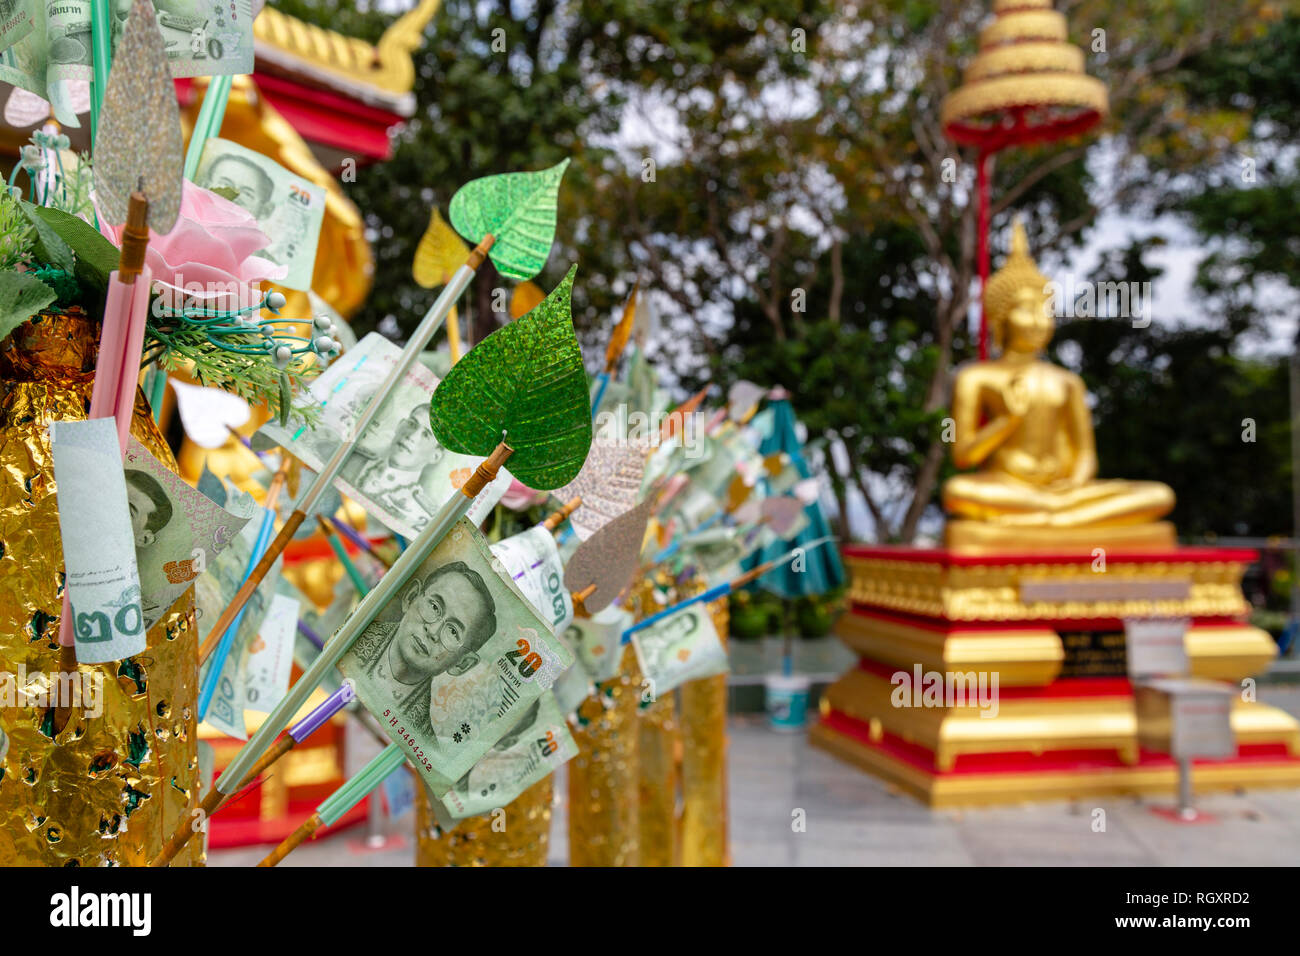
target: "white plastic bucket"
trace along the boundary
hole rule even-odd
[[[774,730],[784,732],[799,732],[806,726],[811,681],[807,676],[798,675],[768,674],[765,679],[766,707],[770,727]]]

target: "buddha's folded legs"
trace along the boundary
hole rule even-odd
[[[990,473],[977,472],[952,477],[943,485],[942,498],[945,511],[952,515],[982,520],[996,520],[1010,516],[1027,517],[1040,516],[1035,523],[1044,523],[1055,502],[1055,498],[1043,489],[1026,484],[1007,480],[1004,476]]]
[[[1076,488],[1060,491],[1009,481],[1000,475],[976,474],[954,476],[943,488],[943,505],[948,514],[1020,527],[1074,527],[1137,524],[1153,521],[1168,513],[1174,507],[1173,491],[1159,482],[1112,480],[1091,482]]]

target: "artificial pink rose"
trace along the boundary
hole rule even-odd
[[[524,485],[512,476],[511,484],[500,500],[502,505],[512,510],[523,511],[535,505],[544,503],[547,499],[547,493],[533,490]]]
[[[161,236],[151,230],[146,259],[154,280],[175,286],[193,288],[196,283],[205,291],[227,292],[233,282],[242,284],[283,278],[288,272],[287,266],[279,266],[256,254],[269,246],[270,238],[259,228],[255,219],[242,207],[185,179],[179,216],[171,232]],[[100,216],[100,230],[117,245],[121,245],[121,228],[110,225]]]

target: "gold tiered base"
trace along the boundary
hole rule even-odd
[[[1176,545],[1176,529],[1170,522],[1157,522],[1101,528],[1046,528],[1022,527],[970,520],[955,520],[947,522],[944,541],[947,549],[961,554],[997,554],[1020,553],[1084,554],[1093,556],[1099,549],[1103,552],[1149,552],[1174,549]]]
[[[836,626],[842,640],[860,656],[859,664],[826,690],[812,743],[887,779],[936,808],[1113,794],[1175,792],[1178,767],[1169,755],[1140,747],[1133,692],[1127,676],[1123,619],[1141,616],[1184,616],[1193,621],[1184,638],[1192,675],[1236,683],[1268,666],[1277,649],[1268,634],[1239,620],[1248,610],[1239,583],[1252,552],[1193,548],[1111,554],[1103,567],[1087,555],[1035,553],[980,555],[933,549],[848,548],[844,555],[851,574],[851,608]],[[1197,790],[1300,785],[1300,722],[1275,707],[1237,699],[1230,717],[1238,753],[1230,760],[1197,762],[1192,776]],[[925,686],[966,690],[966,696],[923,696]]]

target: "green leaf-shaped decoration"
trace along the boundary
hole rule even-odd
[[[573,480],[586,458],[592,439],[592,418],[581,352],[572,324],[570,300],[576,265],[544,301],[523,317],[486,337],[456,364],[435,390],[430,409],[432,430],[440,443],[454,453],[488,456],[503,438],[514,451],[505,466],[525,485],[542,491],[557,488]]]
[[[0,341],[4,340],[18,326],[54,301],[56,297],[55,291],[31,274],[14,272],[0,273]]]
[[[551,168],[539,171],[488,176],[466,183],[453,197],[448,211],[454,229],[475,245],[490,233],[496,239],[488,255],[498,270],[507,277],[521,280],[530,279],[538,274],[548,258],[555,235],[559,184],[570,161],[566,159]]]

